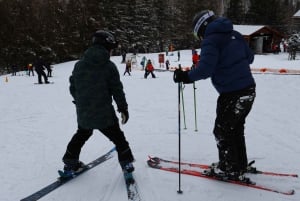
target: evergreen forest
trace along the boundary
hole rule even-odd
[[[191,27],[193,16],[198,12],[204,9],[211,9],[218,15],[230,18],[236,24],[269,25],[287,34],[292,33],[294,28],[290,24],[292,15],[300,8],[300,0],[294,0],[188,0],[114,0],[0,0],[0,70],[15,65],[21,68],[34,61],[38,56],[42,56],[51,64],[78,59],[90,43],[92,34],[100,29],[113,31],[119,42],[119,47],[113,54],[118,55],[124,50],[128,52],[155,52],[164,51],[171,44],[177,49],[186,49],[199,46],[199,42],[194,40]]]

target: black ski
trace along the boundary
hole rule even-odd
[[[129,173],[123,172],[124,177],[127,191],[128,199],[130,201],[142,201],[141,197],[139,193],[138,186],[136,180],[134,178],[132,173]]]
[[[59,177],[56,181],[39,190],[31,195],[28,196],[20,200],[23,201],[34,201],[38,200],[56,189],[64,184],[80,175],[89,170],[104,162],[113,157],[113,155],[112,153],[116,150],[115,147],[114,148],[110,150],[110,151],[91,162],[87,164],[85,169],[75,175],[73,176],[75,177],[63,178]]]
[[[35,83],[33,84],[39,85],[50,84],[54,84],[54,82],[50,81],[52,82],[46,83]]]

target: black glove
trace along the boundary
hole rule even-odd
[[[127,109],[121,109],[117,110],[121,113],[121,122],[122,124],[126,124],[129,118],[129,114]]]
[[[189,84],[194,82],[190,80],[188,74],[189,71],[183,71],[180,69],[176,69],[174,72],[173,79],[175,83],[183,82],[184,83]]]

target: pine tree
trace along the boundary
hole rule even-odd
[[[244,23],[244,20],[245,12],[243,0],[230,0],[230,2],[227,10],[226,15],[234,24],[240,24]]]

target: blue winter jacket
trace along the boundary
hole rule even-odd
[[[196,68],[189,72],[189,77],[191,81],[194,81],[210,77],[213,84],[216,89],[220,94],[239,90],[251,86],[255,86],[255,82],[250,70],[250,65],[254,59],[254,55],[252,51],[248,46],[241,34],[234,30],[231,21],[226,18],[220,17],[215,20],[208,25],[205,32],[204,39],[201,45],[201,59]]]

